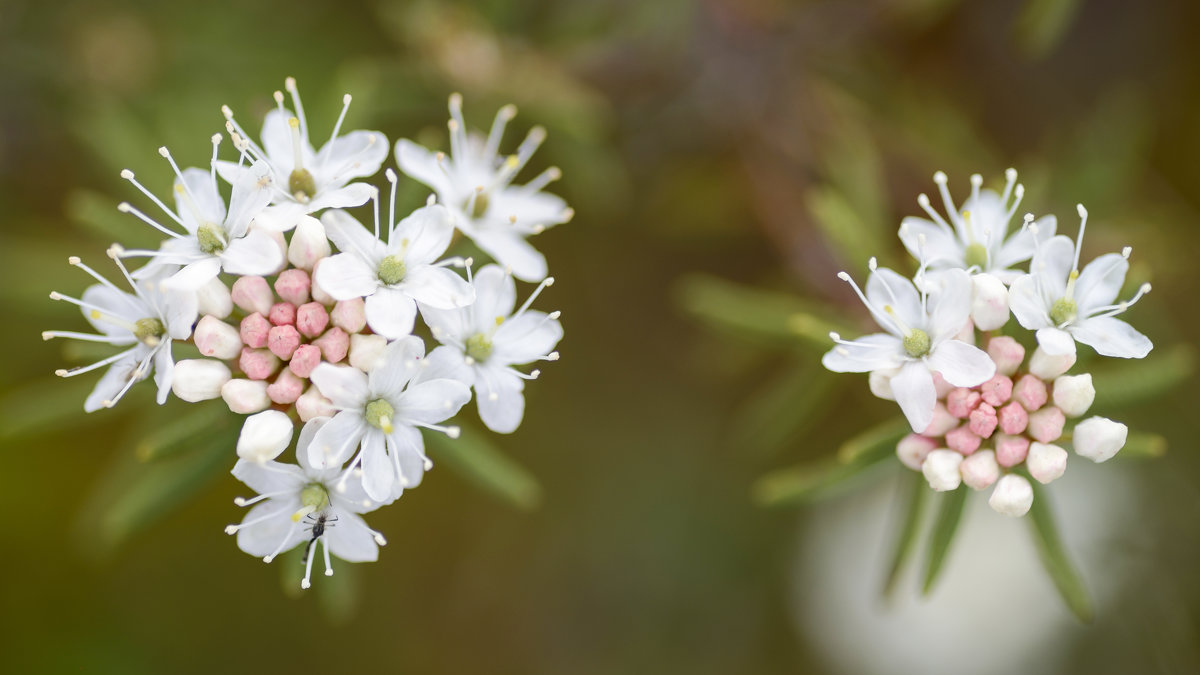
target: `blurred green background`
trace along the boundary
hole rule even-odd
[[[1098,597],[1097,623],[1078,627],[1037,573],[1005,582],[1024,587],[1028,605],[972,605],[973,594],[1007,592],[986,576],[929,600],[943,621],[969,615],[984,628],[956,647],[993,666],[1020,652],[1027,672],[1197,672],[1200,607],[1195,383],[1188,368],[1196,334],[1200,129],[1200,4],[1103,0],[634,1],[245,3],[0,1],[0,301],[5,315],[0,405],[4,489],[0,490],[0,671],[11,673],[409,672],[414,673],[855,673],[838,642],[890,658],[887,645],[812,599],[844,584],[877,588],[883,559],[864,578],[814,573],[835,529],[836,542],[887,544],[888,500],[865,501],[879,483],[808,510],[762,510],[749,499],[753,481],[772,469],[826,456],[865,424],[892,416],[892,404],[870,398],[864,377],[831,377],[819,369],[820,346],[720,320],[745,305],[736,289],[784,307],[833,307],[851,325],[866,318],[834,274],[845,267],[861,277],[867,255],[904,267],[895,229],[940,168],[961,200],[973,171],[995,183],[1013,165],[1027,188],[1023,210],[1059,214],[1061,231],[1074,234],[1076,201],[1093,214],[1085,257],[1133,245],[1131,284],[1151,279],[1156,290],[1129,316],[1159,347],[1152,360],[1189,378],[1161,398],[1117,411],[1132,428],[1163,434],[1171,447],[1163,460],[1106,464],[1056,501],[1099,533],[1075,553]],[[521,110],[509,137],[543,123],[551,133],[526,177],[553,163],[576,218],[536,239],[558,281],[538,307],[563,310],[563,359],[529,387],[526,423],[496,444],[541,482],[541,504],[530,512],[509,506],[445,466],[369,522],[391,540],[375,565],[347,566],[298,597],[295,559],[268,566],[240,552],[221,527],[242,517],[232,498],[246,490],[226,473],[235,456],[138,460],[141,428],[163,428],[185,405],[152,406],[146,387],[114,410],[83,415],[82,399],[95,378],[61,381],[50,374],[77,353],[38,338],[40,329],[82,329],[77,311],[45,299],[50,289],[76,295],[89,281],[65,262],[75,254],[103,269],[107,244],[153,245],[151,231],[113,208],[136,194],[117,174],[128,167],[161,195],[172,179],[155,148],[165,144],[184,165],[204,165],[226,103],[253,129],[287,74],[297,77],[313,129],[329,128],[345,91],[355,96],[346,128],[370,128],[444,148],[445,97],[461,90],[469,124],[485,128],[498,106],[513,101]],[[1028,613],[1049,617],[1039,642],[1004,642],[1002,628]],[[984,532],[999,517],[984,509],[963,525]],[[844,599],[868,613],[902,612],[871,601]],[[893,672],[938,671],[897,657]],[[133,475],[147,475],[153,487],[129,496]],[[865,505],[874,522],[837,517]],[[947,565],[966,567],[969,552],[960,546]],[[1027,559],[1029,549],[996,553]]]

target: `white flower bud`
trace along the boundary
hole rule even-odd
[[[306,215],[300,217],[292,236],[287,253],[288,260],[294,266],[311,272],[317,261],[330,255],[332,250],[324,228],[318,219]]]
[[[1093,417],[1076,425],[1074,429],[1073,442],[1076,454],[1087,458],[1098,463],[1103,462],[1113,457],[1124,445],[1127,439],[1128,427],[1124,424],[1102,417]]]
[[[221,387],[233,377],[228,367],[223,362],[207,359],[182,360],[175,364],[172,377],[172,391],[180,399],[189,402],[197,402],[220,397]]]
[[[999,514],[1015,517],[1025,516],[1033,504],[1033,492],[1031,484],[1022,476],[1015,474],[1008,474],[999,479],[988,501],[989,506]]]
[[[1047,354],[1040,346],[1034,351],[1029,363],[1029,372],[1044,380],[1052,380],[1070,369],[1076,361],[1076,353],[1056,355]]]
[[[328,307],[334,305],[337,301],[324,290],[317,280],[317,270],[325,258],[316,261],[311,272],[311,286],[310,291],[313,300],[322,304]]]
[[[351,366],[365,372],[370,372],[380,361],[387,346],[387,340],[383,336],[355,334],[350,336],[349,362]]]
[[[930,452],[922,465],[922,471],[930,486],[933,490],[941,492],[954,490],[958,488],[962,481],[959,469],[964,457],[957,452],[947,449],[937,449]]]
[[[896,452],[897,456],[904,465],[916,471],[921,471],[923,463],[930,451],[937,448],[937,441],[917,434],[908,434],[898,442]]]
[[[253,380],[242,378],[228,380],[221,388],[221,396],[232,412],[240,414],[248,414],[258,412],[270,407],[271,401],[267,393],[268,382],[261,380]]]
[[[981,490],[987,488],[999,479],[1001,471],[993,450],[980,450],[965,458],[960,465],[959,469],[963,482],[974,490]]]
[[[194,340],[197,348],[203,355],[223,360],[234,359],[240,355],[243,344],[238,328],[231,325],[214,316],[206,315],[198,322],[194,332]]]
[[[1095,390],[1091,374],[1084,374],[1073,376],[1063,375],[1054,380],[1053,391],[1053,403],[1069,417],[1078,417],[1087,412],[1095,397]]]
[[[268,410],[251,416],[246,419],[238,439],[236,449],[237,455],[243,459],[260,463],[275,459],[287,448],[291,441],[293,433],[293,425],[291,420],[285,413],[274,410]]]
[[[983,273],[972,276],[973,290],[971,316],[976,328],[986,331],[999,329],[1007,322],[1010,314],[1009,309],[1008,289],[1002,281],[993,275]]]
[[[1068,456],[1067,451],[1057,445],[1032,442],[1029,448],[1026,460],[1026,465],[1032,477],[1043,484],[1047,484],[1061,477],[1065,472]]]
[[[200,314],[210,315],[223,320],[232,313],[233,305],[230,290],[218,277],[214,277],[197,290],[198,310]]]
[[[330,400],[322,395],[317,387],[313,384],[294,404],[302,422],[307,422],[316,417],[331,417],[338,412]]]
[[[899,369],[887,369],[883,370],[871,371],[869,375],[869,387],[872,394],[881,399],[894,401],[895,398],[890,385],[890,381],[899,371]]]

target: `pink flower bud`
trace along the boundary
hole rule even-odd
[[[221,387],[221,396],[232,412],[240,414],[248,414],[266,410],[272,403],[266,393],[267,385],[265,381],[250,380],[244,378],[230,379]]]
[[[200,286],[197,293],[198,310],[200,314],[210,315],[223,320],[232,313],[233,305],[230,290],[217,276]]]
[[[310,302],[297,307],[296,326],[301,334],[309,338],[314,338],[322,334],[329,323],[329,313],[322,304],[315,302]]]
[[[1095,392],[1091,374],[1084,374],[1073,376],[1064,375],[1055,379],[1053,387],[1053,401],[1068,417],[1079,417],[1087,412],[1094,400]]]
[[[1050,443],[1061,437],[1065,420],[1065,416],[1061,410],[1054,406],[1047,406],[1030,414],[1026,433],[1035,440],[1042,443]]]
[[[307,345],[300,345],[293,354],[289,363],[289,368],[294,374],[303,379],[307,379],[311,374],[312,370],[321,363],[321,349],[315,345],[309,344]]]
[[[343,360],[346,356],[351,344],[351,337],[340,328],[334,327],[312,343],[319,348],[325,361],[331,363],[337,363]]]
[[[298,331],[291,325],[278,325],[271,328],[268,335],[268,349],[276,356],[285,361],[290,359],[301,343],[301,337]]]
[[[1056,445],[1033,442],[1029,449],[1026,464],[1031,476],[1042,484],[1047,484],[1061,477],[1065,472],[1068,457],[1068,453],[1062,448]]]
[[[939,401],[935,405],[932,420],[929,425],[922,433],[926,436],[935,438],[943,436],[952,429],[959,425],[959,420],[949,413],[945,405]]]
[[[288,369],[283,369],[274,382],[267,387],[267,394],[274,403],[287,405],[296,402],[304,391],[305,381],[298,377]]]
[[[1012,380],[1008,377],[1001,374],[997,374],[980,386],[983,401],[988,404],[994,407],[999,407],[1005,404],[1011,397],[1013,386]]]
[[[1123,447],[1127,439],[1128,427],[1124,424],[1101,417],[1092,417],[1076,425],[1074,429],[1073,440],[1075,453],[1098,463],[1103,462],[1111,458]]]
[[[307,422],[316,417],[331,417],[338,412],[330,400],[324,397],[314,384],[296,401],[295,406],[301,420]]]
[[[896,448],[896,454],[902,463],[915,471],[921,471],[926,457],[930,452],[938,447],[938,443],[933,439],[917,434],[909,434],[900,440]]]
[[[965,455],[971,454],[979,448],[982,438],[971,431],[968,425],[963,425],[948,432],[945,437],[946,445],[951,449]]]
[[[197,402],[217,398],[220,394],[222,386],[232,378],[230,370],[223,362],[209,359],[193,359],[180,361],[175,364],[172,376],[172,392],[180,399],[189,402]]]
[[[1022,405],[1028,412],[1033,412],[1041,408],[1048,401],[1048,395],[1045,383],[1037,377],[1031,374],[1026,374],[1019,379],[1014,387],[1012,398]]]
[[[994,440],[997,461],[1002,467],[1009,468],[1015,467],[1025,461],[1030,443],[1029,439],[1023,436],[1017,436],[997,435]]]
[[[349,334],[359,333],[366,326],[365,311],[365,304],[363,298],[356,298],[349,300],[337,302],[331,314],[332,323]]]
[[[963,457],[959,453],[945,449],[935,449],[928,453],[922,465],[922,472],[932,489],[941,492],[956,490],[961,483],[961,476],[959,470]]]
[[[325,291],[316,280],[316,272],[326,258],[323,258],[314,264],[310,277],[312,282],[311,293],[313,300],[319,302],[327,307],[333,306],[336,300]]]
[[[240,338],[243,343],[250,348],[259,349],[266,346],[271,324],[262,314],[255,312],[242,319],[240,326]]]
[[[293,425],[291,420],[285,413],[274,410],[268,410],[248,417],[245,421],[237,442],[236,449],[237,455],[244,460],[262,463],[275,459],[289,446],[293,435]]]
[[[1032,485],[1023,477],[1016,474],[1007,474],[998,481],[988,502],[989,506],[998,513],[1013,517],[1019,517],[1025,515],[1032,506],[1033,498]]]
[[[1008,289],[1000,279],[990,274],[980,273],[972,276],[973,287],[971,311],[971,317],[978,329],[985,331],[996,330],[1003,326],[1009,319],[1009,306]]]
[[[271,307],[268,316],[270,323],[275,326],[290,325],[295,325],[296,309],[295,305],[285,302],[277,303]]]
[[[243,348],[239,362],[239,366],[249,379],[256,380],[265,380],[273,374],[280,364],[280,360],[267,349],[257,349]]]
[[[950,414],[959,419],[966,419],[969,415],[971,411],[975,409],[982,399],[981,394],[977,391],[964,388],[957,388],[948,393],[946,400],[946,407]]]
[[[1005,336],[992,338],[988,343],[986,350],[996,365],[997,373],[1009,376],[1013,375],[1024,360],[1025,350],[1023,346],[1013,338]]]
[[[939,400],[945,399],[951,391],[952,391],[956,388],[946,381],[943,377],[940,372],[934,371],[932,373],[934,382],[936,395]],[[899,368],[895,371],[898,372]]]
[[[287,255],[289,261],[294,267],[311,271],[317,261],[331,254],[331,247],[326,235],[325,229],[318,219],[306,215],[301,216],[293,232]]]
[[[1076,353],[1070,353],[1058,355],[1049,355],[1038,346],[1030,360],[1029,372],[1044,380],[1052,380],[1068,371],[1076,361]]]
[[[237,278],[232,287],[231,299],[239,308],[248,313],[258,312],[264,316],[268,313],[275,299],[270,287],[266,280],[262,277],[256,276],[245,276]]]
[[[311,285],[309,275],[305,270],[292,268],[285,270],[278,275],[274,286],[276,294],[284,301],[297,306],[308,302]]]
[[[211,315],[206,315],[198,322],[193,336],[196,347],[202,355],[224,360],[229,360],[237,357],[241,353],[242,342],[238,329]]]
[[[1028,413],[1018,402],[1014,401],[1003,407],[998,412],[998,424],[1002,432],[1009,435],[1016,435],[1024,432],[1028,424]]]
[[[377,366],[387,345],[387,339],[378,335],[371,335],[355,334],[350,336],[349,362],[352,367],[368,373]]]
[[[981,402],[979,406],[970,413],[968,427],[972,433],[981,438],[987,438],[991,436],[995,429],[998,423],[996,411],[990,404]]]
[[[993,484],[1000,476],[1000,468],[996,460],[994,451],[986,449],[977,452],[964,459],[960,466],[960,472],[963,482],[974,490],[982,490]]]

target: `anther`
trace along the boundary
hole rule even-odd
[[[877,270],[878,265],[876,257],[872,256],[868,261],[868,268],[873,272]]]
[[[1121,254],[1123,258],[1127,259],[1131,256],[1132,248],[1127,246],[1122,249]]]
[[[224,528],[224,532],[228,535],[232,535],[237,533],[240,528],[236,525],[229,525]]]
[[[948,178],[946,174],[941,171],[936,171],[933,177],[933,181],[939,185],[943,185],[948,182]]]
[[[120,178],[127,180],[133,180],[135,176],[134,172],[128,169],[123,169],[120,173]]]

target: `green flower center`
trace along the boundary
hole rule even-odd
[[[226,240],[225,233],[222,227],[214,223],[210,223],[206,222],[199,227],[197,231],[197,236],[199,247],[204,253],[211,254],[215,254],[224,250],[226,245]]]
[[[907,354],[914,358],[919,358],[924,356],[929,353],[931,346],[931,340],[927,333],[920,329],[913,329],[902,341],[903,346]]]
[[[477,333],[467,339],[465,345],[465,352],[469,357],[478,362],[484,362],[489,358],[493,351],[493,344],[486,336],[481,333]]]
[[[298,201],[302,203],[308,203],[317,190],[313,176],[307,169],[299,168],[292,171],[289,176],[288,183],[289,193]]]
[[[383,399],[376,399],[367,404],[364,411],[364,418],[367,423],[386,432],[390,432],[395,412],[394,407],[387,401]]]
[[[390,255],[383,258],[378,267],[378,277],[384,284],[391,285],[398,283],[403,280],[406,274],[406,266],[402,257],[394,255]]]
[[[300,497],[302,506],[313,509],[309,512],[320,511],[328,507],[330,503],[328,491],[324,486],[318,483],[310,483],[301,490]]]
[[[1077,305],[1072,299],[1062,298],[1055,302],[1049,312],[1051,320],[1055,326],[1061,326],[1075,319],[1077,314]]]
[[[966,249],[964,255],[964,262],[967,267],[977,267],[981,269],[985,269],[988,261],[988,253],[986,248],[982,245],[978,243],[972,243]]]
[[[163,324],[159,318],[144,318],[136,321],[134,333],[135,337],[140,341],[151,346],[156,345],[165,333],[165,329]]]

